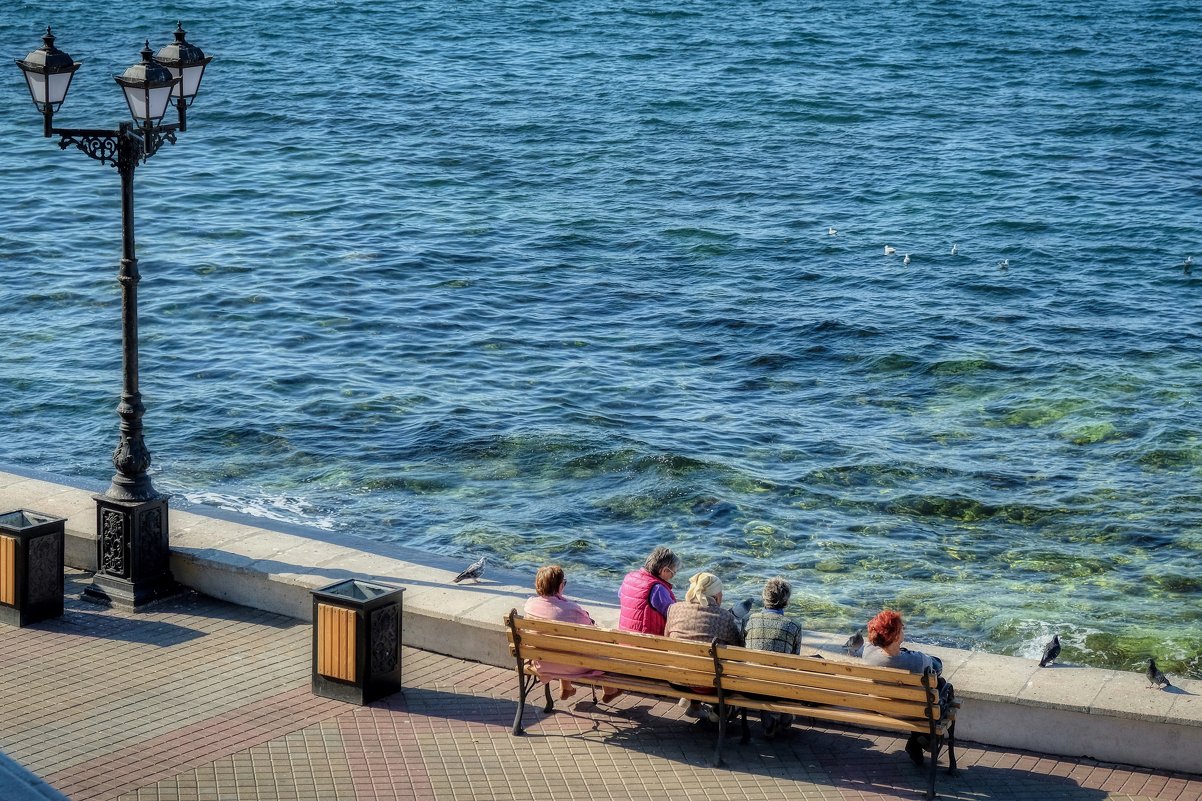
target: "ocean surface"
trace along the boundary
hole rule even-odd
[[[687,574],[711,569],[741,598],[778,573],[794,583],[793,610],[809,628],[848,631],[887,604],[905,612],[912,639],[1035,657],[1055,631],[1070,662],[1137,670],[1151,654],[1172,674],[1202,676],[1202,101],[1196,53],[1202,13],[1195,2],[633,2],[153,1],[101,15],[93,1],[10,2],[0,10],[0,52],[21,59],[52,24],[60,47],[83,63],[56,124],[113,128],[127,113],[113,75],[169,39],[177,18],[213,59],[184,133],[136,172],[142,387],[155,486],[177,498],[407,545],[524,570],[559,561],[577,584],[611,588],[658,543],[678,550]],[[12,61],[0,86],[0,415],[5,421],[0,462],[107,482],[120,388],[119,187],[117,172],[47,138]]]

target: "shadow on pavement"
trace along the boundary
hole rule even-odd
[[[74,636],[96,638],[152,645],[166,648],[206,636],[206,632],[167,622],[106,615],[100,611],[88,611],[75,608],[67,608],[62,617],[36,624],[32,628]]]
[[[753,733],[749,743],[741,744],[738,724],[729,728],[723,751],[722,781],[759,781],[770,778],[811,783],[868,796],[924,798],[928,775],[926,768],[915,768],[902,748],[905,739],[857,729],[810,726],[800,719],[786,735],[769,741],[759,736],[758,721],[748,718]],[[541,697],[528,705],[525,719],[526,739],[537,750],[537,740],[586,740],[696,767],[709,767],[717,734],[712,726],[670,716],[671,705],[633,695],[634,705],[596,708],[588,696],[550,714],[541,712]],[[1014,767],[1004,768],[969,764],[964,746],[958,743],[959,774],[948,776],[946,752],[941,757],[936,787],[939,798],[973,801],[1044,797],[1074,801],[1102,801],[1110,793],[1084,787],[1069,778]],[[409,688],[375,705],[398,712],[510,728],[515,710],[515,700],[424,688]]]

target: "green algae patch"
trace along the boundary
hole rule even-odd
[[[1202,577],[1177,574],[1149,575],[1149,580],[1157,586],[1170,593],[1183,594],[1197,594],[1202,593]]]
[[[1055,402],[1036,404],[1030,404],[1014,409],[1002,417],[1002,421],[1008,426],[1034,428],[1042,428],[1056,423],[1084,408],[1088,405],[1086,401],[1077,399],[1063,399]]]
[[[1113,423],[1106,422],[1075,427],[1065,432],[1063,436],[1075,445],[1089,445],[1127,438]]]

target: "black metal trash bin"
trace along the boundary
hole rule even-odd
[[[313,657],[312,690],[317,695],[362,705],[401,690],[401,672],[402,588],[351,578],[313,591]]]
[[[0,514],[0,622],[20,627],[62,615],[64,608],[64,561],[65,519],[29,510],[20,509]]]

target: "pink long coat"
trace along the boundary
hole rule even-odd
[[[565,598],[561,595],[549,596],[536,595],[528,599],[524,606],[524,613],[526,617],[587,625],[594,625],[593,619],[579,603]],[[560,678],[570,679],[575,677],[600,675],[600,672],[578,667],[534,660],[533,665],[540,678],[544,680]]]

